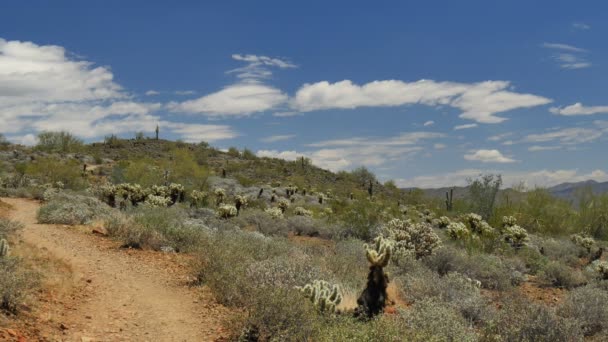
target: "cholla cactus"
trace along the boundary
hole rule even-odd
[[[492,234],[495,230],[485,221],[484,221],[480,215],[473,213],[469,213],[464,216],[465,221],[469,224],[471,232],[483,236],[487,236]]]
[[[342,302],[342,291],[338,285],[330,285],[328,282],[320,280],[314,280],[312,284],[308,284],[303,287],[296,287],[304,296],[310,300],[319,311],[324,312],[335,313],[337,310],[337,306]]]
[[[235,206],[237,210],[237,216],[238,214],[242,208],[246,207],[248,203],[248,197],[243,195],[237,195],[235,198]]]
[[[224,189],[222,188],[215,188],[214,190],[214,194],[216,198],[216,205],[218,206],[223,203],[226,196],[226,193]]]
[[[326,216],[330,216],[333,215],[334,212],[333,212],[332,208],[331,208],[328,207],[323,209],[322,214]]]
[[[516,223],[517,221],[515,217],[511,216],[503,216],[502,221],[503,227],[516,225]]]
[[[455,240],[463,240],[469,237],[471,232],[467,229],[466,225],[460,222],[452,222],[448,225],[447,230],[447,232],[450,237]]]
[[[236,207],[233,205],[223,204],[218,207],[217,212],[217,216],[220,218],[226,219],[237,216],[238,212]]]
[[[169,188],[165,186],[163,186],[153,185],[150,189],[150,194],[152,195],[165,197],[169,197],[170,193]]]
[[[0,258],[3,258],[8,256],[10,252],[9,244],[8,243],[5,239],[1,239],[0,242]]]
[[[505,241],[515,248],[520,248],[526,244],[529,240],[527,231],[523,228],[517,225],[511,225],[513,226],[508,226],[503,229],[503,237]]]
[[[144,203],[147,205],[154,207],[167,207],[171,202],[170,198],[160,196],[152,195],[148,195]]]
[[[437,249],[441,247],[441,241],[438,235],[434,233],[433,229],[429,224],[423,223],[413,223],[409,220],[392,219],[383,229],[383,235],[393,242],[393,255],[395,260],[400,260],[412,256],[418,259],[431,254]]]
[[[49,201],[59,193],[59,190],[55,188],[48,188],[44,191],[43,196],[43,200],[45,201]]]
[[[446,228],[450,225],[451,221],[448,217],[445,216],[441,216],[437,221],[437,227],[442,228]]]
[[[281,210],[284,213],[286,210],[290,205],[290,201],[286,199],[283,198],[278,201],[278,206]]]
[[[283,213],[281,209],[276,207],[272,207],[270,208],[266,208],[265,211],[268,214],[274,219],[283,218]]]
[[[56,183],[55,181],[54,187],[57,189],[64,189],[65,186],[63,182],[59,181],[57,181]]]
[[[591,249],[595,243],[595,241],[592,237],[579,235],[580,234],[573,234],[571,237],[571,241],[577,245],[587,249],[588,253],[590,253]]]
[[[604,280],[608,280],[608,261],[599,260],[595,260],[590,266],[595,273],[597,274],[600,279]]]
[[[376,266],[382,268],[387,266],[390,260],[393,250],[393,242],[380,236],[379,236],[374,239],[374,243],[370,244],[365,244],[364,246],[366,250],[366,256],[368,260],[372,266]]]
[[[200,207],[200,206],[204,205],[207,200],[209,194],[203,191],[193,190],[190,195],[190,197],[192,201],[192,205],[196,207]]]
[[[185,189],[183,185],[175,183],[172,183],[168,186],[169,196],[171,198],[171,202],[174,204],[177,202],[183,202],[185,195]]]
[[[312,216],[312,211],[306,209],[302,207],[296,207],[294,210],[295,215],[301,216],[305,216],[310,217]]]

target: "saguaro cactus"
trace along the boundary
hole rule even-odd
[[[155,131],[155,139],[158,140],[159,140],[159,127],[157,124]]]
[[[454,188],[450,189],[449,194],[446,190],[446,210],[448,211],[452,211],[453,207],[453,192]]]
[[[5,239],[1,239],[0,242],[0,258],[3,258],[8,256],[10,251],[9,245],[7,241]]]

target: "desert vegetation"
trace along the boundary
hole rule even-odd
[[[191,272],[198,286],[209,286],[218,302],[236,311],[227,324],[235,341],[553,341],[604,340],[608,338],[608,263],[603,253],[608,241],[608,194],[598,195],[583,190],[573,204],[553,197],[543,189],[527,189],[508,199],[498,191],[502,185],[501,175],[483,175],[470,181],[468,197],[457,199],[447,192],[445,199],[425,197],[419,189],[399,190],[392,181],[382,184],[365,168],[336,173],[317,168],[305,159],[290,161],[255,157],[250,151],[231,148],[226,154],[203,143],[197,145],[139,137],[130,141],[110,136],[104,143],[84,144],[67,133],[44,132],[35,148],[10,145],[0,148],[0,196],[36,198],[44,202],[38,214],[38,222],[74,225],[101,222],[109,237],[118,240],[124,248],[150,249],[165,253],[188,253],[194,257]],[[0,308],[16,314],[21,297],[32,286],[23,282],[25,269],[4,249],[18,225],[5,220],[0,221]]]

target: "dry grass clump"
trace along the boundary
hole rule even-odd
[[[97,219],[102,219],[108,216],[112,210],[109,207],[100,201],[93,197],[70,193],[59,192],[55,195],[39,209],[37,218],[40,223],[61,224],[73,225],[82,224],[87,224]]]

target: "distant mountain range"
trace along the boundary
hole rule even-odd
[[[546,189],[556,197],[565,199],[571,201],[576,199],[576,194],[579,189],[583,189],[589,187],[591,188],[594,194],[600,194],[608,192],[608,182],[599,182],[593,180],[571,183],[562,183]],[[444,188],[428,189],[422,189],[426,196],[445,199],[446,192],[453,188],[450,187],[442,187]],[[453,198],[455,199],[464,198],[468,193],[468,187],[453,187],[454,191]],[[517,192],[511,189],[502,189],[501,193],[507,192],[512,193],[515,197]],[[414,188],[406,188],[405,192]]]

